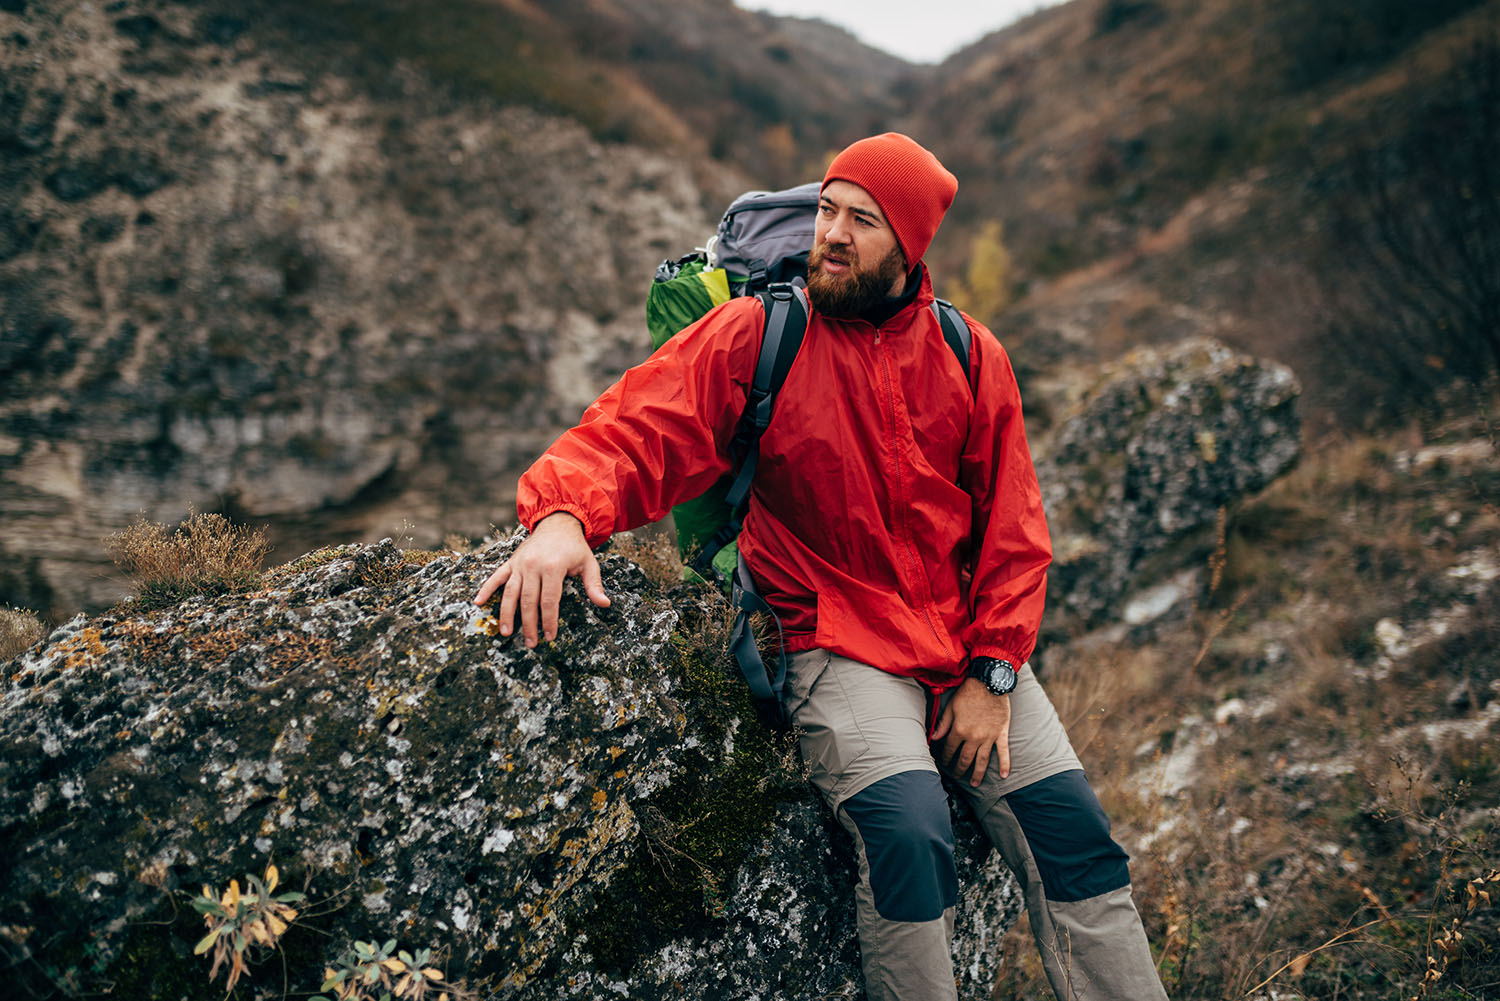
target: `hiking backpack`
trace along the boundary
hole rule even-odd
[[[769,425],[777,397],[805,336],[809,311],[804,285],[808,255],[812,247],[821,182],[813,182],[783,191],[750,191],[733,200],[705,248],[659,264],[646,300],[648,329],[655,349],[715,307],[736,296],[758,295],[764,308],[763,339],[747,401],[730,444],[733,469],[708,492],[672,508],[679,549],[692,574],[725,586],[738,613],[729,645],[753,693],[761,721],[780,729],[788,723],[782,693],[786,670],[786,653],[779,634],[777,671],[769,676],[748,620],[753,613],[767,613],[780,634],[780,622],[757,592],[735,542],[746,513],[759,455],[759,440]],[[969,372],[970,330],[957,309],[946,300],[935,300],[931,307],[964,372]]]

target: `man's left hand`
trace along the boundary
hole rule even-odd
[[[953,763],[955,773],[960,776],[972,768],[971,785],[979,787],[989,766],[991,749],[997,752],[1000,778],[1008,777],[1010,769],[1008,738],[1011,710],[1009,695],[996,696],[979,680],[967,677],[950,699],[933,733],[933,741],[943,739],[942,762]]]

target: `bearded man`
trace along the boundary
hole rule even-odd
[[[869,998],[923,1001],[957,997],[950,949],[957,891],[951,822],[941,774],[952,778],[1019,880],[1048,979],[1059,999],[1165,999],[1131,895],[1127,864],[1054,710],[1029,666],[1042,614],[1050,545],[1012,364],[996,338],[972,318],[969,372],[944,341],[923,256],[955,195],[958,183],[931,153],[904,135],[889,133],[856,142],[834,158],[822,185],[807,284],[811,309],[805,336],[765,434],[739,547],[756,587],[781,621],[790,658],[786,698],[813,781],[855,842],[859,867],[856,897],[862,964]],[[521,477],[517,508],[530,535],[475,595],[481,606],[499,592],[500,631],[509,636],[518,610],[526,646],[555,638],[563,579],[577,574],[594,604],[608,606],[593,549],[614,533],[665,517],[673,504],[703,492],[731,469],[729,446],[752,380],[764,323],[760,300],[744,296],[716,308],[620,379]]]

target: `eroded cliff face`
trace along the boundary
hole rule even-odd
[[[172,523],[194,506],[267,525],[285,557],[334,539],[394,533],[405,518],[429,544],[448,531],[478,536],[511,516],[515,474],[621,370],[646,354],[638,313],[655,262],[701,241],[713,225],[684,158],[640,148],[603,145],[569,122],[442,91],[418,72],[400,67],[378,87],[342,74],[336,39],[288,52],[262,17],[196,4],[148,0],[127,3],[15,3],[0,8],[0,504],[0,592],[9,601],[57,614],[104,606],[124,593],[97,541],[140,515]]]
[[[274,954],[258,950],[252,988],[313,990],[351,941],[397,939],[403,948],[438,948],[450,979],[464,979],[481,997],[810,998],[858,995],[850,845],[795,767],[791,741],[759,727],[745,687],[723,660],[724,600],[704,586],[663,593],[620,556],[603,561],[611,608],[598,610],[569,585],[559,640],[529,651],[470,601],[476,586],[518,541],[510,538],[469,556],[401,551],[389,543],[322,550],[272,573],[261,590],[159,610],[76,619],[6,667],[0,695],[0,854],[11,861],[0,876],[0,947],[23,992],[39,997],[101,990],[143,1000],[209,994],[207,961],[190,955],[205,926],[185,903],[204,883],[220,888],[275,861],[284,884],[305,889],[310,899]],[[1011,878],[971,821],[960,823],[960,871],[965,891],[956,950],[968,998],[987,998],[999,963],[994,946],[1020,905]]]

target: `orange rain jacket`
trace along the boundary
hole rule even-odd
[[[1037,480],[1024,433],[1019,392],[1008,357],[996,338],[972,319],[971,389],[929,306],[934,296],[925,271],[915,300],[878,328],[862,320],[835,320],[813,312],[799,353],[777,398],[774,415],[765,436],[739,548],[764,598],[778,611],[791,651],[819,647],[921,682],[936,692],[959,684],[970,656],[996,656],[1020,666],[1033,652],[1042,613],[1050,545]],[[523,475],[517,492],[520,519],[529,529],[548,514],[567,510],[582,522],[590,545],[665,516],[674,503],[702,493],[732,467],[728,446],[746,401],[763,329],[763,309],[755,297],[732,299],[672,338],[645,362],[627,372]]]

